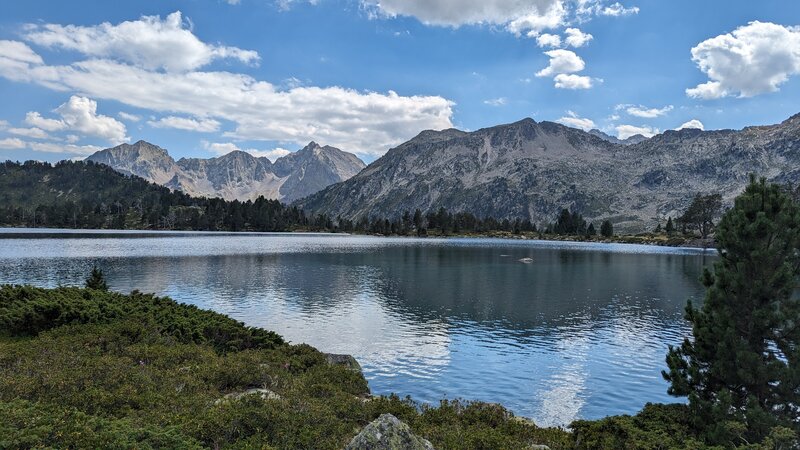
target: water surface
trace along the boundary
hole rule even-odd
[[[360,362],[374,394],[394,392],[428,402],[460,397],[500,403],[545,425],[565,425],[575,419],[636,412],[647,402],[671,402],[660,374],[668,345],[677,344],[691,331],[682,317],[686,299],[701,300],[702,288],[698,281],[703,266],[713,261],[713,253],[696,250],[616,244],[594,244],[486,239],[415,239],[306,234],[279,234],[82,232],[0,229],[0,283],[24,283],[42,286],[81,284],[93,265],[103,267],[112,290],[152,292],[227,314],[252,325],[274,330],[295,343],[306,342],[326,352],[353,354]]]

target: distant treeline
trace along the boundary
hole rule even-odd
[[[64,161],[54,164],[30,161],[18,163],[8,161],[0,164],[0,225],[11,226],[89,229],[150,229],[216,231],[291,231],[300,230],[367,233],[389,235],[465,234],[470,233],[508,232],[517,234],[537,232],[549,234],[593,236],[597,234],[594,224],[587,222],[581,215],[564,209],[556,221],[538,226],[527,219],[510,219],[480,218],[468,212],[452,212],[442,208],[432,212],[406,211],[394,218],[372,217],[354,221],[345,218],[320,215],[309,217],[299,208],[261,197],[253,201],[227,201],[216,198],[198,198],[151,183],[139,177],[123,175],[104,165],[88,162]],[[600,227],[600,234],[611,237],[614,227],[606,220]]]
[[[76,162],[64,161],[54,164],[29,161],[21,164],[10,161],[0,164],[0,224],[12,226],[100,229],[150,229],[239,231],[246,230],[269,231],[284,231],[311,226],[305,214],[298,208],[284,205],[278,201],[259,198],[253,202],[227,201],[215,198],[197,198],[150,183],[141,178],[123,175],[106,166],[89,162]]]

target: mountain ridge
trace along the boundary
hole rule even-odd
[[[682,213],[696,193],[720,192],[728,203],[744,188],[752,172],[777,182],[800,182],[800,114],[778,124],[733,130],[671,130],[636,143],[624,144],[612,142],[594,134],[553,122],[536,122],[530,118],[469,132],[456,130],[426,131],[390,150],[351,179],[331,186],[295,203],[309,213],[354,219],[365,217],[393,217],[417,209],[429,211],[439,207],[499,218],[526,218],[539,223],[552,221],[560,209],[569,208],[594,221],[611,220],[619,230],[632,231],[646,230]]]
[[[182,191],[193,196],[220,197],[227,200],[253,200],[259,196],[289,202],[312,194],[334,183],[346,180],[362,170],[365,164],[354,155],[330,146],[321,146],[313,141],[302,149],[277,159],[274,163],[267,158],[254,156],[249,153],[238,150],[212,158],[182,158],[176,161],[169,155],[168,151],[156,145],[140,140],[133,144],[124,144],[99,151],[85,159],[107,165],[122,173],[141,177],[152,182]]]

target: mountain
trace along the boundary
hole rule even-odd
[[[612,142],[587,132],[550,122],[538,123],[530,119],[467,133],[459,130],[427,131],[388,152],[351,179],[331,186],[296,203],[308,212],[353,218],[383,216],[392,217],[418,208],[425,212],[439,207],[499,218],[528,218],[537,223],[553,221],[560,209],[569,208],[594,221],[609,219],[622,231],[641,231],[682,213],[696,193],[720,192],[728,203],[744,188],[751,172],[777,182],[800,182],[800,114],[777,125],[750,127],[740,130],[703,131],[695,129],[671,131],[628,145]]]
[[[313,142],[303,149],[280,158],[273,163],[267,158],[253,156],[246,152],[235,151],[219,157],[207,159],[195,158],[182,158],[176,162],[164,149],[144,141],[139,141],[134,144],[124,144],[100,151],[88,157],[87,160],[107,165],[122,173],[141,177],[149,181],[182,191],[193,196],[218,197],[228,200],[253,200],[259,196],[289,202],[312,194],[332,184],[343,181],[355,175],[366,165],[354,155],[329,146],[321,146]]]
[[[627,145],[636,144],[644,141],[648,139],[648,138],[640,134],[632,135],[625,139],[620,139],[616,137],[607,134],[597,129],[591,129],[588,133],[598,137],[612,143]]]

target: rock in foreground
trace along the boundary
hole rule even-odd
[[[347,446],[344,450],[432,450],[434,448],[430,442],[414,434],[410,429],[408,425],[402,422],[391,414],[383,414],[364,428]]]

